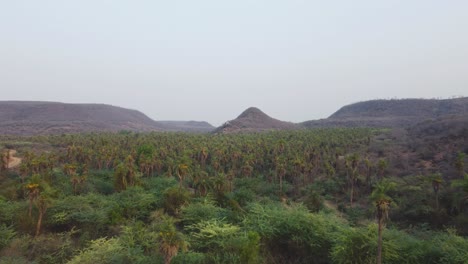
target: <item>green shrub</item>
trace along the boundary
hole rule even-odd
[[[462,264],[462,263],[466,264],[468,261],[468,239],[456,235],[454,231],[449,230],[449,232],[445,233],[439,233],[438,235],[434,236],[431,242],[435,245],[437,245],[443,253],[439,263],[445,263]]]
[[[8,246],[11,241],[16,235],[16,231],[11,226],[7,226],[4,224],[0,224],[0,249],[1,251],[4,247]]]
[[[119,204],[109,197],[95,194],[86,194],[88,195],[76,196],[68,196],[61,200],[57,200],[47,213],[47,219],[46,224],[51,227],[61,230],[69,230],[74,226],[82,232],[89,232],[95,238],[104,234],[102,232],[108,229],[109,224],[113,222],[112,213],[114,208],[119,208]]]
[[[117,238],[100,238],[92,241],[89,247],[81,251],[68,262],[68,264],[92,264],[99,263],[104,264],[125,263],[129,263],[125,253],[125,249]]]
[[[207,198],[205,198],[202,202],[192,203],[186,206],[182,207],[181,211],[182,213],[182,221],[184,225],[191,225],[203,221],[214,219],[221,219],[227,215],[227,210],[223,208],[215,206],[213,201]]]
[[[346,264],[367,264],[375,263],[377,251],[377,225],[372,224],[364,228],[345,228],[336,233],[335,243],[331,251],[331,256],[333,263]],[[383,249],[383,263],[394,263],[398,258],[397,246],[394,241],[390,241],[384,238]]]
[[[289,259],[295,259],[299,263],[329,263],[329,252],[331,248],[333,240],[332,234],[339,225],[334,216],[322,214],[311,214],[304,206],[296,205],[286,207],[280,204],[274,204],[260,205],[255,203],[249,207],[244,224],[247,229],[255,231],[259,233],[266,248],[271,254],[270,258],[285,261]]]
[[[164,192],[162,202],[162,206],[166,212],[167,213],[174,216],[179,214],[181,207],[188,204],[190,200],[190,193],[184,189],[181,189],[177,187],[173,187],[168,189]]]
[[[305,197],[304,203],[308,209],[312,212],[317,212],[324,208],[324,200],[322,196],[316,191],[311,189],[309,189],[307,194],[306,195],[306,199]]]
[[[157,203],[155,197],[151,194],[146,192],[140,187],[128,187],[127,189],[121,192],[115,194],[110,198],[118,204],[118,208],[113,208],[115,213],[115,211],[120,211],[122,217],[129,219],[146,220],[149,216],[151,212],[156,209]]]
[[[238,226],[232,225],[219,220],[213,219],[214,220],[202,221],[185,228],[189,231],[189,238],[192,249],[198,251],[205,253],[207,263],[258,263],[259,259],[259,248],[260,236],[254,232],[247,232],[243,230]]]
[[[206,259],[205,254],[197,252],[182,252],[173,258],[171,263],[174,264],[203,264],[208,263]]]

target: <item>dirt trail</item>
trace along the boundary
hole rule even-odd
[[[10,157],[8,161],[8,168],[13,168],[17,167],[21,164],[22,160],[21,158],[15,157],[15,156],[17,152],[16,150],[9,150],[9,155]]]

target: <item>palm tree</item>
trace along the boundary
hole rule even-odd
[[[443,182],[443,179],[440,173],[434,173],[436,174],[432,174],[429,178],[431,182],[435,196],[436,202],[436,210],[439,211],[439,199],[438,195],[440,187],[440,186]]]
[[[387,169],[388,165],[388,161],[384,159],[380,159],[378,162],[377,166],[378,170],[378,173],[380,180],[383,179],[384,174],[386,169]]]
[[[385,180],[378,183],[375,187],[370,197],[371,201],[375,204],[377,212],[378,232],[378,245],[377,260],[377,264],[382,264],[382,238],[385,221],[388,217],[388,213],[390,208],[391,203],[393,202],[392,198],[388,194],[388,192],[395,188],[396,184],[392,182],[386,181]]]
[[[175,225],[176,221],[177,220],[165,214],[160,210],[154,212],[151,214],[152,224],[153,228],[158,231],[159,252],[163,255],[165,264],[170,264],[172,259],[178,254],[179,248],[186,252],[188,245],[185,239],[184,235],[178,231]]]
[[[5,151],[3,151],[0,155],[0,171],[6,170],[8,167],[9,160],[8,160],[7,156],[7,152],[9,152],[9,150]]]
[[[365,167],[366,179],[366,183],[370,190],[371,186],[371,177],[373,166],[372,162],[371,161],[367,156],[364,161]]]
[[[464,162],[466,154],[462,152],[458,152],[455,162],[455,166],[460,176],[463,177],[465,168],[465,164]]]
[[[198,167],[197,166],[192,174],[192,176],[193,186],[198,194],[201,196],[206,196],[208,192],[212,185],[211,180],[207,172],[206,171],[202,171],[199,166]]]
[[[348,178],[350,185],[350,206],[353,207],[354,193],[354,188],[357,178],[357,170],[359,163],[359,155],[357,154],[352,154],[346,158],[346,162],[347,172],[349,176]]]
[[[37,222],[35,235],[36,237],[39,236],[41,229],[43,217],[50,206],[51,205],[51,201],[47,194],[42,194],[37,198],[35,203],[38,210],[38,218]]]
[[[33,203],[37,198],[39,195],[40,191],[39,187],[40,187],[38,183],[33,182],[26,185],[29,203],[28,211],[28,215],[31,219],[32,215],[32,209]]]
[[[164,257],[164,263],[166,264],[170,264],[172,259],[172,258],[176,256],[180,248],[181,248],[186,251],[187,245],[187,244],[184,239],[183,235],[179,232],[175,230],[171,230],[168,232],[161,232],[160,235],[160,241],[159,250],[162,254]]]
[[[182,189],[183,183],[184,180],[189,168],[188,165],[184,164],[179,164],[176,169],[176,175],[178,176],[179,180],[179,189]]]
[[[463,203],[468,201],[468,174],[465,174],[463,179],[459,179],[452,181],[452,186],[455,187],[460,187],[464,193],[462,198],[461,201],[461,205],[463,205]],[[460,209],[463,210],[463,206],[460,206]]]

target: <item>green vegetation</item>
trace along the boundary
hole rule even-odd
[[[356,129],[319,129],[315,130],[229,135],[214,135],[171,133],[130,133],[42,136],[27,138],[3,137],[0,144],[16,150],[22,161],[18,167],[8,168],[7,151],[2,152],[0,175],[0,263],[468,263],[468,192],[465,168],[466,158],[462,149],[451,149],[441,158],[440,150],[421,148],[419,143],[396,141],[388,130]],[[429,162],[440,162],[436,169],[425,169]],[[401,158],[408,153],[407,148],[414,150],[409,158]]]

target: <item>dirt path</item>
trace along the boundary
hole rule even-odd
[[[10,157],[8,161],[8,168],[13,168],[18,167],[21,163],[22,159],[15,156],[17,152],[16,150],[9,150],[10,152]]]

